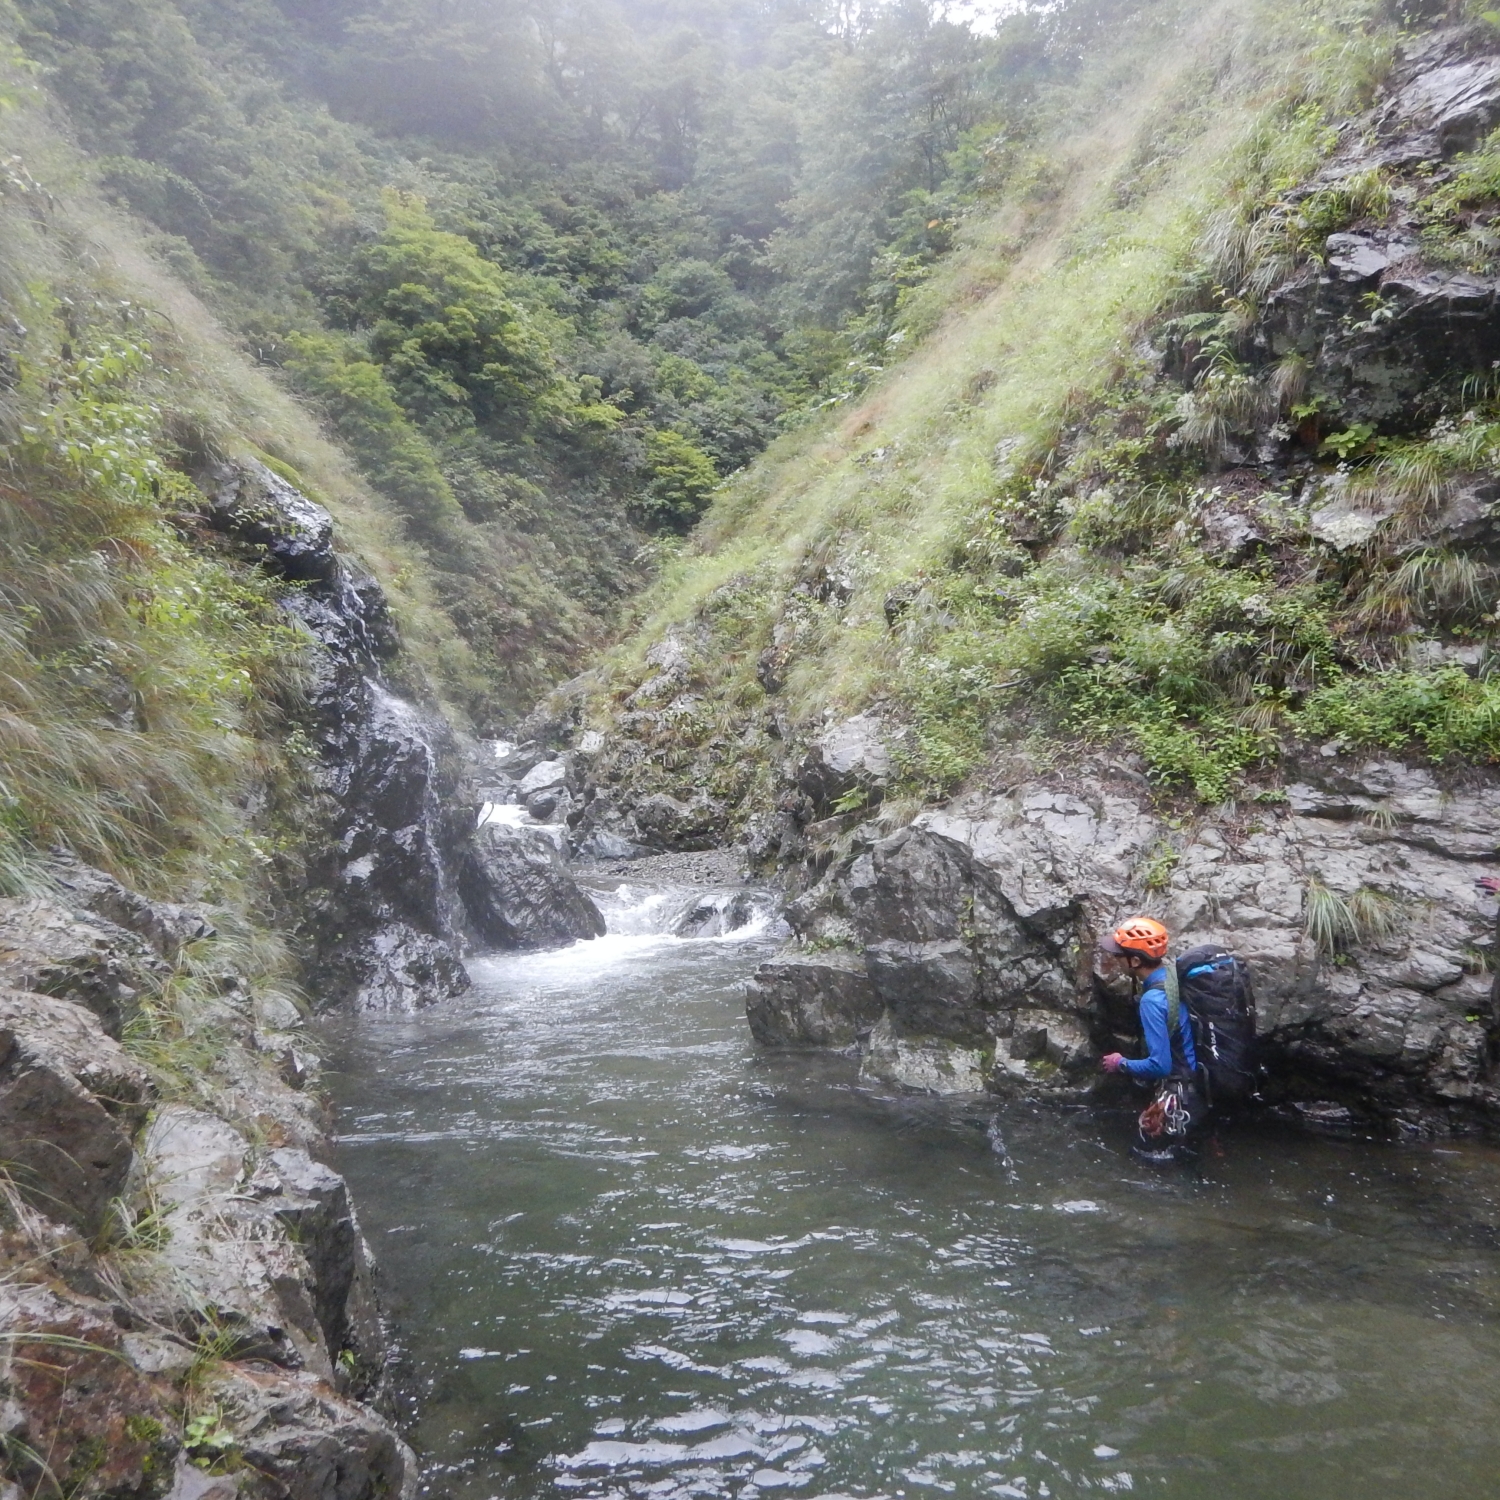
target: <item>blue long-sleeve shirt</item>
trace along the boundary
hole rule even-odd
[[[1139,1015],[1148,1051],[1147,1058],[1123,1060],[1122,1069],[1133,1077],[1152,1080],[1168,1077],[1175,1070],[1168,1030],[1168,1002],[1165,990],[1165,966],[1161,966],[1147,977],[1139,1003]],[[1180,1003],[1178,1030],[1179,1051],[1189,1073],[1196,1072],[1196,1058],[1189,1015],[1185,1004]]]

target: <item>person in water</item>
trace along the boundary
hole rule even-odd
[[[1123,1073],[1140,1082],[1155,1085],[1154,1097],[1138,1118],[1139,1137],[1133,1151],[1151,1161],[1173,1161],[1191,1129],[1201,1124],[1205,1111],[1201,1094],[1196,1085],[1197,1062],[1189,1010],[1179,999],[1175,966],[1168,957],[1169,933],[1156,919],[1137,916],[1125,920],[1098,943],[1102,970],[1106,978],[1127,975],[1140,987],[1138,1010],[1147,1056],[1134,1060],[1114,1051],[1100,1059],[1106,1073]]]

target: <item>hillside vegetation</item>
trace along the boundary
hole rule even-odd
[[[898,310],[948,251],[964,207],[1047,170],[1031,146],[1092,51],[1136,24],[1136,6],[1106,0],[1021,10],[991,38],[942,21],[925,0],[853,9],[807,0],[596,0],[519,5],[353,0],[306,6],[267,0],[17,0],[14,35],[67,113],[98,191],[132,216],[151,255],[211,305],[251,354],[316,406],[403,522],[412,574],[424,573],[469,650],[450,664],[448,694],[482,722],[507,722],[599,645],[662,551],[700,516],[714,488],[809,411],[857,392],[888,358]]]
[[[1488,505],[1500,432],[1486,325],[1449,321],[1425,334],[1402,283],[1384,291],[1329,267],[1341,231],[1401,241],[1415,276],[1494,275],[1495,138],[1467,141],[1394,166],[1366,160],[1402,121],[1367,114],[1399,78],[1400,59],[1442,26],[1454,59],[1494,54],[1494,18],[1357,3],[1225,3],[1147,7],[1089,64],[1050,133],[1038,138],[1034,171],[956,226],[954,253],[902,306],[890,339],[909,351],[898,367],[728,483],[591,693],[591,723],[621,733],[605,776],[631,788],[718,799],[736,822],[772,801],[781,758],[828,720],[873,707],[882,713],[908,794],[933,798],[1007,766],[1066,767],[1090,747],[1108,748],[1161,785],[1214,803],[1245,789],[1274,800],[1278,758],[1300,740],[1393,750],[1456,764],[1500,757],[1500,691],[1488,666],[1498,582],[1492,536],[1454,521],[1455,505]]]
[[[848,14],[812,5],[449,7],[421,3],[281,7],[268,0],[91,0],[63,5],[24,0],[0,11],[0,520],[6,539],[0,566],[0,883],[11,893],[47,887],[47,851],[61,846],[153,895],[191,896],[254,948],[240,967],[279,984],[288,968],[270,938],[303,883],[316,757],[303,698],[308,651],[282,606],[289,587],[220,544],[203,522],[203,484],[223,460],[258,458],[334,514],[340,547],[372,569],[390,600],[406,649],[388,665],[398,687],[472,725],[506,724],[601,643],[619,611],[699,516],[722,476],[746,469],[776,434],[850,402],[907,336],[896,324],[949,252],[966,206],[1047,176],[1037,133],[1072,108],[1090,49],[1137,24],[1129,7],[1093,0],[1018,16],[982,38],[913,3]]]

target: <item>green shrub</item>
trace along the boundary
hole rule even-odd
[[[711,460],[687,438],[672,430],[647,432],[645,472],[649,476],[638,508],[650,525],[676,531],[687,531],[706,508],[719,479]]]
[[[1500,761],[1500,681],[1472,679],[1457,665],[1430,672],[1391,671],[1345,676],[1312,694],[1297,719],[1298,727],[1307,734],[1336,737],[1352,745],[1396,750],[1417,746],[1436,760],[1451,755],[1487,762]]]

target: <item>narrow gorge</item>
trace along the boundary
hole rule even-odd
[[[1458,0],[1081,0],[996,6],[374,0],[12,0],[0,28],[0,1500],[341,1500],[764,1496],[1335,1496],[1353,1483],[1485,1497],[1500,1463],[1500,903],[1484,882],[1500,875],[1500,17]],[[1098,941],[1134,912],[1240,955],[1255,979],[1255,1093],[1169,1171],[1130,1155],[1140,1093],[1100,1064],[1141,1047],[1135,992],[1097,964]]]

